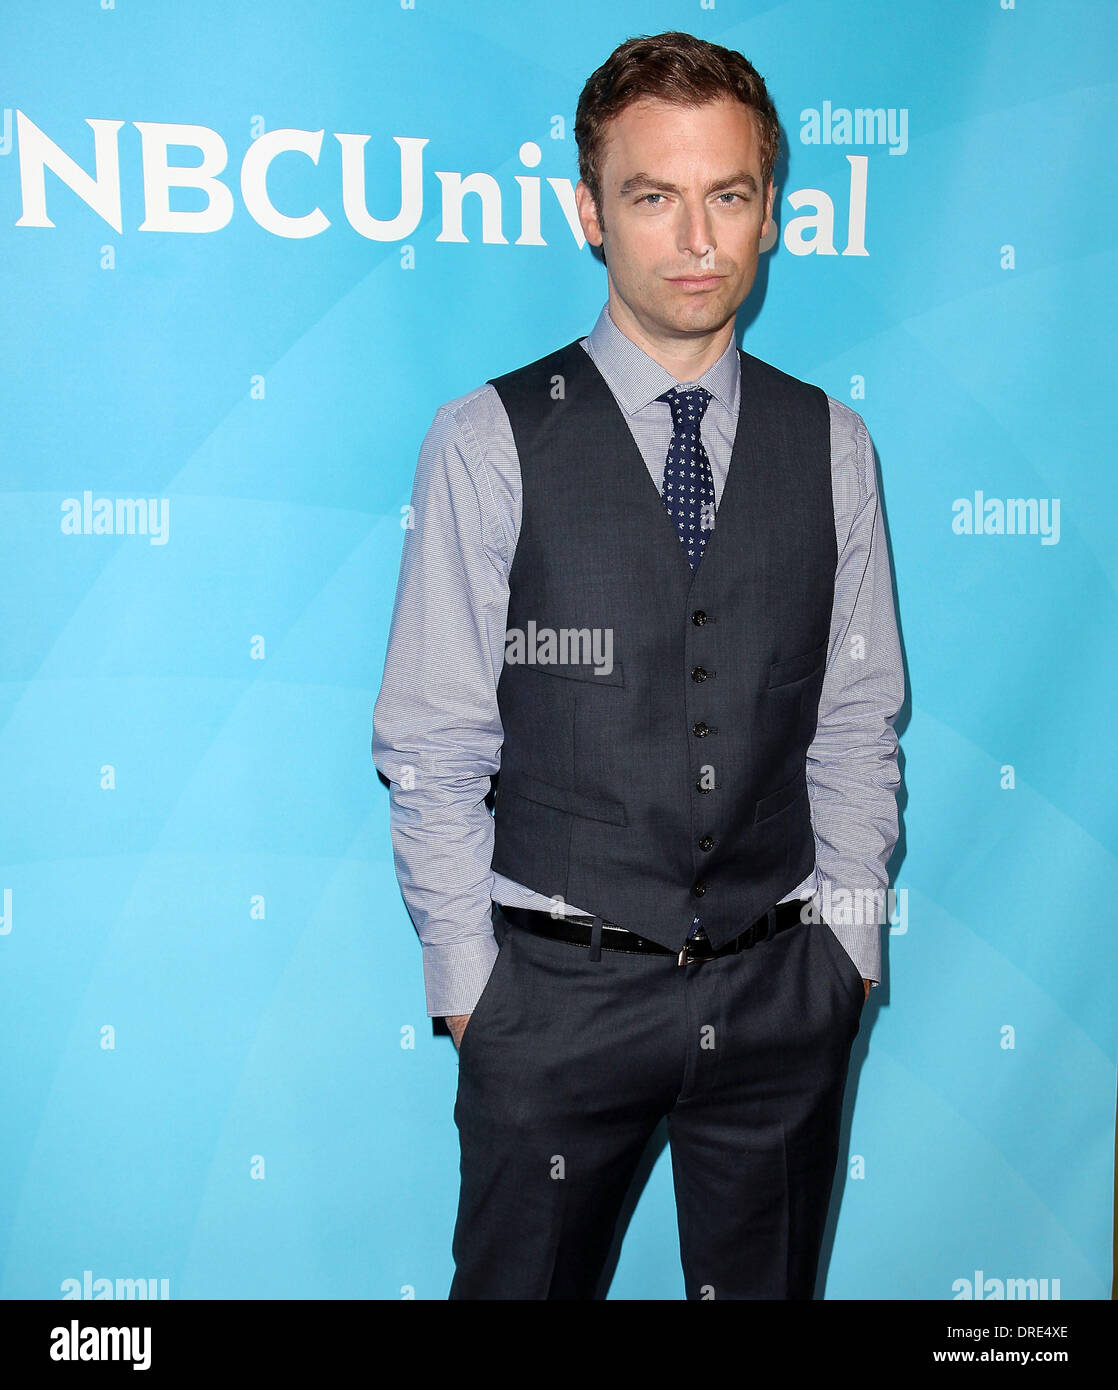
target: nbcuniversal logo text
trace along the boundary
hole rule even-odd
[[[214,234],[229,224],[235,212],[234,182],[248,215],[265,231],[288,239],[321,235],[332,223],[320,207],[283,212],[270,200],[268,174],[274,160],[300,158],[318,167],[326,131],[291,128],[268,130],[259,116],[250,123],[249,143],[235,172],[225,178],[230,153],[222,134],[204,125],[139,121],[130,123],[139,133],[139,177],[142,182],[144,217],[136,230],[188,234]],[[82,165],[89,163],[88,137],[83,136],[83,148],[69,152],[18,108],[15,122],[22,209],[16,227],[54,228],[47,207],[47,170],[117,233],[123,233],[120,119],[84,118],[93,133],[92,174]],[[399,173],[390,190],[376,189],[376,202],[397,208],[391,218],[376,218],[368,211],[365,150],[370,134],[335,132],[333,138],[339,145],[341,205],[350,228],[376,242],[402,242],[416,230],[424,215],[424,152],[428,137],[391,136],[399,154]],[[841,210],[825,190],[805,187],[784,194],[785,201],[795,214],[783,226],[783,245],[793,255],[865,256],[869,156],[847,154],[846,245],[837,250],[834,230]],[[469,172],[434,170],[440,186],[441,224],[436,242],[468,243],[463,226],[463,205],[468,194],[480,203],[481,242],[506,246],[504,194],[495,176],[483,171]],[[543,184],[547,185],[579,250],[585,246],[571,179],[518,174],[513,177],[519,189],[519,230],[514,245],[547,246],[542,230]],[[171,209],[172,191],[191,188],[201,194],[205,205],[193,210]],[[519,146],[518,159],[524,169],[535,169],[543,159],[540,145],[527,140]],[[14,149],[10,107],[5,110],[0,155]],[[181,145],[198,152],[199,158],[185,164],[172,163],[170,149]],[[551,122],[552,139],[565,140],[565,119],[556,115]],[[760,249],[770,250],[778,236],[775,223]]]

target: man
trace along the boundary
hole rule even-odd
[[[391,782],[392,834],[403,896],[422,941],[429,1014],[445,1016],[460,1053],[455,1117],[462,1150],[452,1298],[595,1298],[627,1187],[652,1132],[666,1115],[688,1298],[811,1298],[834,1173],[848,1053],[880,961],[879,923],[820,917],[820,903],[882,891],[897,832],[895,717],[905,692],[871,446],[860,417],[819,390],[736,350],[734,314],[751,289],[772,209],[778,121],[763,81],[741,54],[673,32],[623,43],[587,83],[577,108],[578,210],[587,241],[603,248],[609,299],[590,335],[441,407],[421,449],[381,692],[374,713],[374,761]],[[492,774],[499,772],[493,818],[484,805]]]

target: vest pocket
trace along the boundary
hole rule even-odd
[[[810,650],[771,664],[767,685],[768,689],[793,683],[816,673],[825,662],[827,645],[826,640]]]
[[[624,686],[623,668],[620,662],[613,661],[609,672],[602,672],[591,664],[569,663],[539,663],[523,664],[524,671],[597,685]]]
[[[807,793],[806,773],[801,772],[787,784],[757,801],[755,805],[753,824],[769,819],[789,808]]]
[[[509,795],[565,812],[566,814],[624,826],[628,824],[625,808],[622,803],[608,799],[589,796],[571,789],[558,787],[524,772],[502,772],[498,786],[497,796]]]

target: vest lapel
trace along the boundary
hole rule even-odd
[[[727,507],[734,507],[742,485],[738,475],[748,472],[753,450],[743,423],[745,414],[740,401],[730,464],[716,511],[715,524],[707,539],[703,557],[696,571],[692,572],[688,558],[673,521],[650,474],[623,412],[593,359],[576,341],[566,349],[584,376],[587,397],[595,406],[609,430],[612,446],[634,479],[635,491],[655,509],[661,519],[650,527],[650,532],[670,543],[677,557],[681,575],[690,583],[696,580],[706,566],[709,573],[709,557],[719,531],[719,522],[728,523],[731,518]],[[738,358],[744,387],[742,355],[739,349]]]

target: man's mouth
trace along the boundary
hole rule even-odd
[[[725,276],[706,274],[697,276],[669,277],[669,282],[678,286],[683,289],[706,290],[713,288],[719,284]]]

